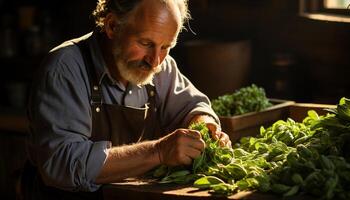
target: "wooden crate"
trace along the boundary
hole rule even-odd
[[[220,117],[220,119],[223,131],[227,133],[233,143],[238,141],[241,137],[248,136],[256,136],[259,132],[261,126],[267,127],[271,125],[275,122],[281,119],[286,120],[287,118],[291,118],[296,121],[300,122],[306,117],[309,110],[315,110],[319,115],[323,115],[328,112],[323,109],[330,108],[335,108],[335,105],[320,104],[300,103],[296,103],[293,101],[289,101],[272,99],[271,101],[274,105],[266,110],[259,112],[254,112],[232,117]]]
[[[270,99],[270,102],[274,105],[264,110],[259,112],[252,112],[241,115],[230,117],[219,117],[221,122],[222,130],[229,135],[232,142],[236,142],[240,138],[244,136],[253,136],[258,133],[261,126],[267,126],[280,119],[285,119],[289,114],[289,106],[296,104],[294,101],[281,100],[277,99]]]
[[[314,110],[320,115],[324,115],[328,112],[324,109],[331,108],[336,108],[336,105],[320,104],[302,103],[297,103],[289,106],[289,110],[288,117],[289,117],[298,122],[302,122],[303,119],[307,116],[307,112],[310,110]]]

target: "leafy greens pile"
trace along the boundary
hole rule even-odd
[[[250,85],[252,86],[245,87],[238,90],[231,94],[227,94],[222,96],[220,96],[216,99],[212,100],[212,107],[216,114],[220,116],[231,116],[238,115],[250,112],[257,112],[262,110],[272,105],[267,98],[264,89],[258,87],[254,84]]]
[[[194,187],[210,190],[210,192],[228,195],[238,191],[247,190],[258,190],[262,192],[270,191],[287,197],[307,193],[326,199],[350,199],[350,99],[342,98],[335,109],[329,109],[329,114],[320,117],[315,111],[309,111],[307,116],[301,124],[290,119],[278,121],[266,129],[261,127],[259,137],[243,137],[232,149],[227,147],[220,147],[217,141],[212,139],[209,131],[204,124],[193,124],[190,128],[201,132],[206,147],[203,153],[195,159],[191,168],[161,166],[154,173],[154,177],[159,177],[161,183],[186,183],[193,182]]]

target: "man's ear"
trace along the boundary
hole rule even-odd
[[[112,13],[111,13],[107,14],[107,15],[104,20],[104,30],[106,34],[109,39],[113,39],[115,36],[115,34],[117,27],[118,24],[117,21],[118,20],[116,15]]]

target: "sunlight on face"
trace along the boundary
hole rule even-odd
[[[153,78],[155,74],[160,72],[161,71],[161,67],[159,64],[157,67],[153,68],[147,63],[142,60],[138,60],[127,62],[125,62],[121,59],[119,59],[118,54],[114,54],[117,65],[118,70],[121,76],[126,80],[130,82],[135,85],[145,85],[151,83]]]
[[[170,7],[162,3],[158,0],[144,0],[135,10],[129,18],[125,25],[116,30],[116,37],[113,42],[113,55],[121,78],[136,85],[150,84],[155,74],[161,72],[161,65],[165,58],[169,54],[170,48],[174,47],[179,32],[181,21],[178,10],[174,6]]]

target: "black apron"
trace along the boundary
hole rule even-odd
[[[78,43],[77,44],[82,54],[89,78],[91,91],[92,127],[90,141],[111,141],[112,146],[116,146],[134,143],[145,140],[150,140],[158,138],[161,136],[161,130],[159,124],[159,120],[157,112],[157,97],[155,87],[150,85],[145,85],[148,95],[148,101],[143,108],[137,108],[120,105],[112,105],[103,103],[103,97],[95,68],[93,64],[91,55],[87,40],[83,40]],[[27,162],[21,181],[22,188],[21,193],[24,199],[34,199],[32,200],[49,199],[56,200],[67,199],[78,200],[103,199],[102,191],[101,187],[97,192],[69,192],[46,186],[41,179],[39,174],[36,169]]]

